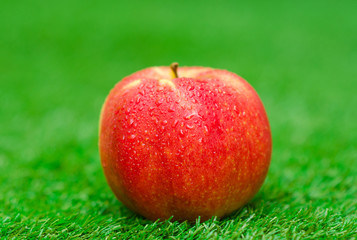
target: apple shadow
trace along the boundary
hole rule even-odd
[[[130,221],[134,220],[138,224],[144,225],[149,224],[154,222],[150,220],[149,220],[133,211],[127,207],[122,203],[114,197],[110,197],[110,199],[106,199],[105,202],[105,206],[100,213],[103,216],[110,217],[114,219],[120,219],[123,221]]]
[[[288,191],[285,191],[281,189],[271,186],[269,189],[267,188],[260,192],[249,202],[241,208],[226,216],[219,220],[230,220],[239,219],[243,220],[250,217],[253,213],[254,214],[258,213],[258,216],[263,217],[268,215],[273,212],[276,206],[283,205],[291,201],[293,193]],[[279,189],[279,191],[270,191],[273,189]]]
[[[292,193],[287,191],[282,191],[281,189],[278,191],[270,191],[273,189],[277,189],[272,186],[268,187],[269,188],[264,188],[249,202],[241,208],[222,218],[218,218],[214,217],[206,221],[199,221],[202,223],[209,221],[217,221],[219,222],[229,220],[236,220],[238,219],[243,220],[249,218],[253,214],[258,213],[258,217],[264,217],[270,214],[274,209],[278,205],[286,204],[292,197]],[[124,221],[135,220],[136,223],[142,225],[150,224],[155,222],[159,222],[163,224],[167,223],[171,224],[178,221],[172,221],[171,219],[165,220],[161,220],[153,221],[149,220],[133,211],[128,208],[114,197],[109,197],[108,195],[107,199],[102,199],[106,202],[105,206],[101,212],[101,215],[105,216],[109,216],[115,219],[121,219]],[[195,222],[183,221],[192,226],[197,224],[198,220],[197,219]]]

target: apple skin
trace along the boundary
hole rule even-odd
[[[270,163],[272,148],[271,130],[263,104],[254,89],[242,78],[228,71],[203,67],[178,67],[178,79],[169,67],[153,67],[142,70],[124,78],[112,89],[103,106],[100,119],[99,146],[101,161],[108,184],[119,200],[129,208],[151,220],[167,219],[173,216],[173,220],[184,221],[194,221],[199,215],[203,221],[209,219],[213,216],[223,217],[238,209],[248,202],[258,191],[265,179]]]

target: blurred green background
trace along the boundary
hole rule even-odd
[[[258,237],[295,238],[356,238],[357,220],[357,123],[357,1],[149,1],[145,2],[103,1],[19,1],[1,0],[0,5],[0,237],[39,238],[43,237],[64,238],[158,238],[254,238]],[[213,219],[205,223],[150,222],[132,213],[116,200],[106,184],[99,160],[97,145],[98,122],[101,105],[109,91],[121,78],[143,68],[156,65],[169,65],[173,60],[187,66],[196,65],[227,69],[241,75],[251,83],[263,100],[271,123],[274,144],[272,163],[268,177],[261,191],[249,205],[223,220]]]

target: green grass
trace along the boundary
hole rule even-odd
[[[123,5],[120,1],[59,1],[51,3],[47,1],[17,1],[3,0],[0,4],[0,238],[10,239],[67,238],[217,239],[252,238],[304,239],[311,238],[357,238],[357,27],[356,1],[299,1],[240,3],[233,1],[150,1]],[[123,77],[137,70],[154,65],[167,65],[176,60],[182,65],[200,65],[228,69],[245,77],[256,89],[264,102],[271,123],[274,145],[271,167],[264,186],[251,203],[223,220],[198,221],[194,224],[173,222],[152,222],[134,214],[117,201],[107,185],[100,164],[97,146],[98,122],[100,107],[111,87]]]

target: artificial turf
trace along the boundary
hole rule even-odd
[[[357,239],[357,28],[357,1],[262,1],[256,2],[218,1],[154,1],[125,3],[118,1],[18,1],[2,0],[0,4],[0,238],[20,239],[54,238],[59,239],[83,238],[192,239],[279,238],[307,239],[312,238],[340,238]],[[261,190],[248,205],[223,220],[214,219],[204,222],[151,222],[133,213],[116,200],[106,183],[101,167],[97,147],[99,110],[110,88],[123,77],[137,70],[154,65],[167,65],[176,60],[182,65],[198,65],[228,69],[241,75],[253,85],[263,100],[270,120],[273,136],[273,154],[269,174]]]

